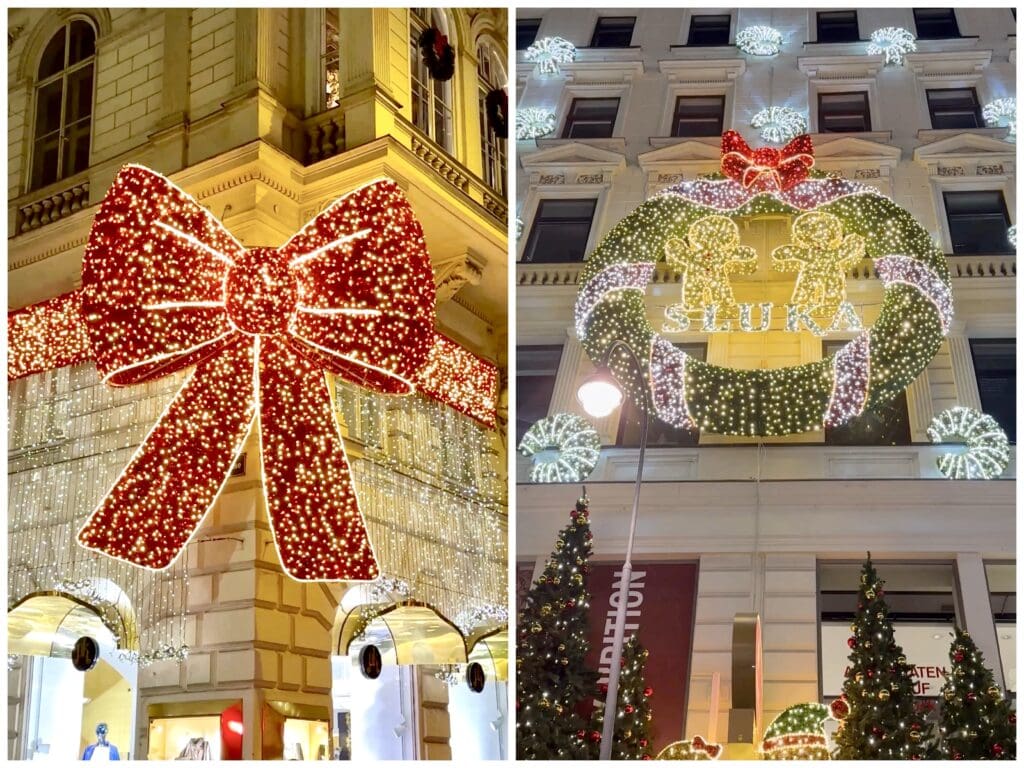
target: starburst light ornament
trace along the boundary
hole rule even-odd
[[[760,130],[761,139],[773,143],[786,143],[805,131],[807,126],[806,121],[802,114],[795,110],[787,107],[770,106],[757,112],[751,120],[751,126]]]
[[[870,42],[867,48],[868,55],[877,55],[884,54],[886,64],[901,65],[905,54],[916,51],[915,37],[908,30],[897,27],[884,27],[873,32],[870,37]]]
[[[764,56],[771,56],[780,52],[783,41],[783,36],[778,30],[767,26],[757,25],[742,29],[736,35],[736,46],[742,51],[751,55]]]
[[[547,135],[554,130],[556,121],[553,111],[532,107],[517,109],[516,120],[516,140],[534,139]]]
[[[557,74],[559,70],[559,65],[571,63],[576,59],[576,47],[570,42],[559,36],[543,38],[534,42],[525,52],[526,61],[537,63],[541,74]]]
[[[985,105],[982,113],[986,123],[992,126],[1008,128],[1007,141],[1015,141],[1016,125],[1016,101],[1015,97],[997,99]]]

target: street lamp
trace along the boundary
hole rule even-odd
[[[627,601],[632,570],[632,556],[649,423],[648,410],[642,407],[642,423],[640,447],[631,519],[625,558],[618,593],[614,633],[599,759],[610,760],[617,712],[617,696],[624,639]],[[586,379],[578,388],[577,399],[587,413],[597,418],[608,416],[623,401],[623,394],[607,367],[601,367],[596,373]],[[630,347],[620,340],[616,340],[609,351],[609,356],[620,344],[631,356],[638,371],[642,369],[639,359]]]

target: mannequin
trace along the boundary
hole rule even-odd
[[[117,747],[107,742],[108,725],[101,722],[96,727],[96,735],[97,739],[96,743],[87,746],[81,760],[110,761],[119,761],[120,759]]]

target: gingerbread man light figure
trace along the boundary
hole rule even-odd
[[[846,299],[846,273],[865,257],[865,242],[861,236],[854,234],[843,235],[842,223],[836,216],[823,212],[810,212],[798,215],[792,224],[792,236],[795,243],[775,248],[771,254],[772,266],[779,271],[796,271],[798,275],[790,303],[801,310],[827,316],[833,316]]]
[[[738,309],[729,280],[730,274],[751,274],[757,268],[757,253],[754,248],[740,245],[739,227],[731,219],[718,215],[708,215],[691,224],[684,239],[670,238],[665,245],[666,261],[670,268],[682,274],[682,288],[683,302],[688,312],[699,310],[710,305],[717,305],[716,316],[720,318],[738,317]]]

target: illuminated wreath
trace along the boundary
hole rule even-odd
[[[535,462],[531,471],[531,481],[539,483],[562,482],[580,482],[588,477],[595,467],[600,453],[600,438],[597,432],[585,419],[573,414],[559,413],[543,419],[532,425],[523,438],[519,446],[519,452],[528,457],[547,450],[555,450],[558,454],[551,460],[539,460]]]
[[[927,431],[932,443],[959,443],[966,446],[966,451],[946,453],[938,458],[937,463],[942,474],[951,479],[992,479],[1000,476],[1010,461],[1008,437],[993,417],[972,409],[958,406],[944,411],[934,418]]]
[[[446,36],[438,29],[431,27],[424,30],[420,35],[418,42],[423,62],[432,78],[439,81],[448,81],[453,77],[455,65],[455,53]]]
[[[765,732],[760,748],[763,759],[770,760],[828,760],[830,756],[824,722],[830,718],[830,708],[823,704],[813,702],[790,706],[777,716]]]
[[[590,359],[608,365],[631,399],[670,425],[729,435],[787,435],[840,425],[864,411],[887,403],[905,389],[932,359],[949,329],[954,309],[946,260],[925,229],[907,211],[868,185],[830,177],[810,177],[814,149],[809,136],[800,136],[781,149],[752,149],[732,130],[722,136],[722,168],[726,179],[683,182],[660,193],[618,223],[591,254],[583,269],[575,310],[576,331]],[[740,370],[708,364],[689,356],[651,329],[643,295],[672,242],[683,242],[692,225],[700,219],[770,214],[796,215],[813,210],[841,223],[842,231],[863,241],[863,247],[886,291],[877,322],[825,360],[787,368]],[[638,370],[628,351],[615,344],[621,339],[642,362]]]

